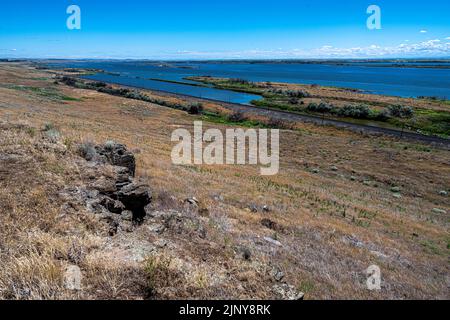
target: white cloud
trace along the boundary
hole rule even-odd
[[[444,39],[449,40],[450,40],[450,37],[448,37]]]
[[[420,33],[427,33],[429,31],[425,30],[420,30]]]
[[[185,58],[212,59],[236,59],[240,58],[257,59],[292,59],[339,58],[367,58],[420,57],[439,57],[450,56],[450,43],[445,43],[438,39],[434,39],[416,43],[402,43],[396,46],[392,46],[386,47],[374,44],[364,47],[339,48],[327,45],[314,49],[300,49],[284,50],[280,49],[274,50],[264,50],[256,49],[244,51],[219,51],[215,52],[187,51],[180,52],[170,57],[176,59],[176,56]]]
[[[450,57],[450,39],[445,40],[433,39],[415,43],[414,41],[407,42],[406,40],[395,45],[389,46],[383,46],[379,44],[371,44],[366,46],[344,47],[337,47],[333,46],[328,43],[320,47],[309,49],[303,49],[298,47],[291,49],[265,49],[255,48],[251,50],[219,51],[200,51],[186,50],[142,53],[138,54],[135,53],[111,52],[109,56],[105,56],[100,52],[92,52],[89,57],[109,58],[160,59],[176,60],[183,59],[197,59],[201,60],[212,59],[322,59],[345,58],[353,59],[362,58],[417,58],[421,57],[426,58]],[[0,49],[0,56],[20,56],[23,49],[16,50],[8,48]],[[85,58],[87,53],[70,56],[66,56],[63,58]],[[61,56],[51,55],[45,58],[61,58]]]
[[[17,51],[17,49],[11,49],[11,51]]]

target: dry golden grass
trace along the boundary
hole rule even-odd
[[[305,292],[307,299],[350,298],[364,299],[449,298],[449,199],[438,192],[450,188],[449,151],[386,137],[371,137],[329,127],[298,123],[296,131],[283,130],[281,134],[281,169],[277,176],[261,177],[256,166],[176,166],[171,163],[171,132],[178,127],[192,128],[195,116],[147,103],[54,84],[49,73],[10,64],[0,64],[0,117],[9,123],[27,123],[22,127],[9,127],[0,133],[0,198],[1,248],[0,297],[21,299],[110,298],[274,298],[272,286],[277,283],[270,274],[274,269],[284,271],[284,281]],[[148,179],[155,192],[155,209],[166,211],[172,209],[183,213],[178,231],[171,229],[160,235],[153,234],[145,223],[132,233],[122,233],[110,238],[104,231],[105,226],[81,206],[69,206],[58,194],[65,186],[82,184],[82,173],[76,165],[75,145],[87,139],[101,143],[113,139],[137,151],[137,175]],[[85,281],[81,292],[68,292],[61,284],[64,268],[69,264],[76,264],[82,269]],[[67,149],[66,153],[43,147],[40,129],[45,123],[53,123],[61,133],[61,140]],[[367,291],[365,269],[372,264],[380,266],[382,274],[382,291]],[[64,101],[18,89],[12,85],[51,88],[80,101]],[[209,212],[209,216],[202,217],[182,204],[182,200],[194,195]],[[273,221],[281,228],[275,231],[260,224],[264,217]],[[249,210],[250,205],[271,207],[268,213],[254,213]],[[275,238],[283,244],[281,248],[264,241],[265,236]],[[401,187],[401,198],[395,198],[390,190],[393,185]],[[249,261],[241,257],[245,248],[252,252]],[[153,245],[162,238],[169,243],[162,248]],[[226,128],[221,125],[204,123],[205,127]],[[433,208],[444,209],[446,214],[436,213]]]

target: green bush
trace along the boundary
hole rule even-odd
[[[300,90],[291,90],[275,89],[271,89],[267,91],[270,93],[281,95],[284,95],[291,98],[298,98],[296,99],[306,98],[310,97],[310,94],[307,92]]]
[[[309,93],[306,92],[301,90],[289,90],[285,92],[287,96],[295,98],[305,98],[310,97]]]
[[[195,115],[203,113],[203,105],[200,103],[192,103],[188,106],[187,111],[189,114],[193,114]]]
[[[239,78],[233,78],[229,80],[229,82],[243,85],[248,85],[253,84],[253,83],[247,80]]]
[[[386,121],[390,119],[390,114],[388,110],[384,110],[381,112],[374,113],[372,117],[376,120],[379,121]]]
[[[55,126],[53,123],[45,123],[43,129],[43,131],[49,131],[57,128]]]
[[[334,107],[328,104],[321,102],[323,103],[318,104],[314,103],[310,103],[307,107],[307,110],[313,112],[330,113],[334,108]]]
[[[299,102],[297,98],[293,97],[292,96],[289,100],[289,103],[292,104],[298,104]]]
[[[410,118],[412,117],[414,113],[412,107],[399,105],[393,105],[389,106],[389,112],[392,116],[400,118]]]
[[[243,122],[247,120],[247,117],[241,112],[237,111],[228,116],[228,120],[231,122],[237,122],[235,123]]]
[[[368,119],[370,114],[370,110],[368,106],[364,105],[347,105],[343,107],[338,109],[337,109],[336,113],[338,116],[349,117],[359,119]]]
[[[67,77],[68,76],[64,76],[61,78],[61,82],[62,82],[67,85],[70,86],[75,86],[75,85],[77,81],[73,78]]]
[[[84,142],[80,144],[78,148],[78,152],[80,155],[82,157],[88,161],[90,161],[94,160],[97,156],[97,151],[95,147],[95,144],[91,141],[84,141]]]

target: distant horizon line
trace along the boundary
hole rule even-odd
[[[434,57],[412,57],[374,58],[376,57],[366,58],[361,57],[359,58],[346,58],[342,57],[336,58],[223,58],[201,59],[174,59],[166,58],[168,59],[142,58],[112,58],[104,57],[106,58],[97,57],[67,58],[63,57],[59,58],[38,58],[26,57],[22,58],[14,57],[0,57],[0,60],[19,61],[34,61],[38,60],[45,61],[78,60],[119,61],[142,61],[165,62],[169,61],[172,62],[190,62],[227,61],[389,61],[398,60],[415,61],[413,60],[429,61],[450,60],[450,56]]]

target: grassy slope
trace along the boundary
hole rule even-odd
[[[166,249],[159,249],[154,253],[160,263],[169,255],[170,268],[155,285],[163,297],[273,298],[270,288],[277,282],[269,275],[275,268],[285,272],[285,281],[307,294],[306,298],[449,298],[445,276],[450,272],[447,260],[450,242],[448,234],[449,210],[448,197],[438,195],[440,190],[448,190],[450,185],[449,152],[418,144],[408,143],[382,137],[368,137],[337,129],[303,124],[295,131],[283,131],[281,135],[281,170],[279,176],[261,177],[256,166],[173,166],[170,161],[171,144],[170,135],[175,128],[183,127],[192,128],[192,121],[199,117],[151,104],[53,84],[46,72],[0,65],[0,82],[12,86],[51,87],[62,96],[75,97],[76,101],[62,101],[10,87],[0,86],[0,117],[9,121],[25,121],[37,131],[44,123],[51,122],[60,129],[65,144],[71,147],[86,139],[102,142],[111,139],[127,144],[131,149],[138,149],[138,175],[150,180],[159,207],[177,209],[179,201],[195,195],[209,211],[209,216],[201,219],[208,233],[205,241],[189,235],[179,237],[163,234],[154,239],[166,238],[170,244]],[[77,175],[70,162],[50,153],[43,154],[44,163],[36,168],[10,167],[10,176],[24,177],[1,189],[2,243],[27,240],[27,247],[13,246],[7,255],[3,250],[1,283],[31,279],[33,283],[50,283],[53,296],[64,297],[66,293],[58,283],[65,255],[55,255],[56,248],[65,253],[75,241],[89,254],[80,264],[87,277],[87,288],[82,294],[96,298],[137,297],[133,282],[127,281],[130,269],[137,278],[143,272],[149,272],[148,266],[128,262],[121,243],[143,249],[152,244],[141,240],[149,237],[145,224],[132,235],[122,234],[118,238],[98,237],[97,224],[82,208],[75,209],[73,219],[65,220],[59,216],[58,188],[67,183],[76,183]],[[2,152],[7,148],[15,148],[22,143],[40,158],[43,151],[34,151],[34,143],[27,130],[19,133],[12,132],[1,142]],[[365,290],[365,269],[372,264],[380,265],[382,271],[383,290],[378,293]],[[253,213],[247,208],[253,204],[258,206],[269,205],[270,213]],[[268,218],[277,223],[277,230],[271,230],[261,224],[262,218]],[[262,239],[266,236],[273,237],[282,242],[283,247],[274,247]],[[238,252],[244,246],[253,254],[250,261],[243,260]],[[22,215],[27,222],[21,229],[14,228],[15,219]],[[170,284],[161,280],[168,273],[178,289],[170,290]],[[391,190],[393,186],[401,187],[401,198],[395,198]],[[33,297],[49,297],[48,291],[35,290]],[[37,267],[18,269],[17,264],[26,265],[28,260]],[[210,123],[204,126],[226,129],[224,124]],[[176,199],[175,204],[165,200],[168,194]],[[79,228],[89,231],[87,235],[77,232]],[[444,209],[447,213],[437,213],[433,208]]]

